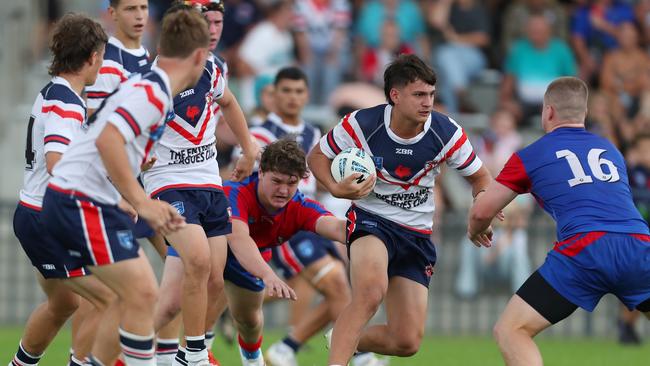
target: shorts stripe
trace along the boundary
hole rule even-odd
[[[630,234],[630,235],[639,240],[646,242],[650,242],[650,235],[642,234]]]
[[[285,262],[295,275],[300,273],[303,267],[300,262],[300,261],[295,254],[292,249],[286,241],[284,244],[280,246],[280,251],[284,264]]]
[[[350,239],[350,238],[356,228],[356,216],[357,216],[355,211],[351,210],[347,216],[348,223],[347,226],[347,238],[346,238],[349,243]]]
[[[101,208],[96,206],[92,203],[87,201],[82,201],[76,200],[77,204],[80,209],[80,216],[81,216],[85,239],[94,264],[97,265],[104,265],[113,263],[112,253],[107,238],[104,225]]]
[[[68,278],[81,277],[86,275],[86,273],[83,267],[71,270],[70,271],[64,266],[65,272],[66,270],[66,275]]]
[[[589,232],[584,234],[577,234],[566,240],[561,242],[556,243],[553,249],[554,250],[563,254],[570,257],[577,255],[585,248],[606,234],[606,232]]]

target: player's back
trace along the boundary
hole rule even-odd
[[[540,204],[557,222],[558,240],[562,240],[573,234],[592,231],[600,231],[626,233],[648,233],[647,224],[640,216],[633,203],[623,156],[608,140],[588,132],[582,128],[559,128],[551,132],[513,156],[502,173],[508,175],[509,168],[522,163],[518,173],[526,175],[519,180],[525,183],[528,179],[528,187]],[[502,181],[502,174],[497,180]],[[521,160],[518,164],[517,157]]]
[[[119,201],[120,195],[107,178],[107,174],[96,146],[96,139],[109,122],[118,129],[126,143],[125,147],[128,155],[128,163],[135,176],[140,170],[140,166],[145,161],[163,132],[167,116],[172,103],[168,74],[155,66],[149,73],[132,77],[104,102],[97,112],[91,116],[79,135],[73,140],[68,151],[56,166],[53,173],[52,184],[64,189],[79,191],[102,203],[115,204]]]

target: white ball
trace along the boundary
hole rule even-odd
[[[374,162],[369,154],[358,148],[352,147],[342,151],[332,160],[331,167],[331,173],[335,181],[338,182],[355,173],[361,173],[362,175],[357,181],[357,183],[361,183],[370,175],[376,173]]]

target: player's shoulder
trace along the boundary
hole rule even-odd
[[[44,101],[57,101],[62,103],[69,104],[77,105],[83,107],[84,103],[82,99],[68,86],[54,81],[51,81],[42,89],[40,93],[42,96]]]
[[[140,83],[145,84],[154,85],[161,89],[165,94],[169,95],[171,92],[168,86],[168,78],[167,74],[163,75],[163,71],[155,67],[151,67],[149,71],[141,75],[136,83]],[[167,80],[164,79],[167,78]]]
[[[223,187],[227,195],[231,197],[241,194],[248,195],[255,195],[255,188],[259,179],[258,173],[253,173],[248,177],[240,181],[235,181],[227,180],[223,182]]]
[[[122,61],[121,48],[111,42],[108,42],[105,47],[104,57],[104,61],[111,61],[121,65]]]
[[[447,115],[436,111],[432,111],[431,116],[431,123],[429,129],[443,144],[445,144],[452,140],[453,137],[462,129],[458,123],[454,119]]]
[[[223,75],[226,75],[228,71],[228,67],[227,62],[223,58],[216,54],[212,53],[212,58],[211,56],[212,61],[215,65],[220,71]]]
[[[381,104],[376,106],[368,108],[356,110],[349,115],[345,116],[344,119],[349,118],[353,118],[359,125],[363,130],[364,127],[375,126],[384,123],[384,119],[385,111],[388,105],[386,104]]]

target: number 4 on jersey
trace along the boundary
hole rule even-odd
[[[617,169],[613,162],[607,159],[599,157],[607,150],[594,148],[589,151],[587,158],[588,165],[594,177],[601,181],[612,183],[618,181],[620,177]],[[576,154],[569,150],[565,149],[556,152],[557,158],[565,158],[567,161],[574,177],[568,180],[568,184],[572,187],[578,185],[593,182],[592,176],[586,174]],[[609,173],[605,173],[603,170],[603,166],[607,166]]]

